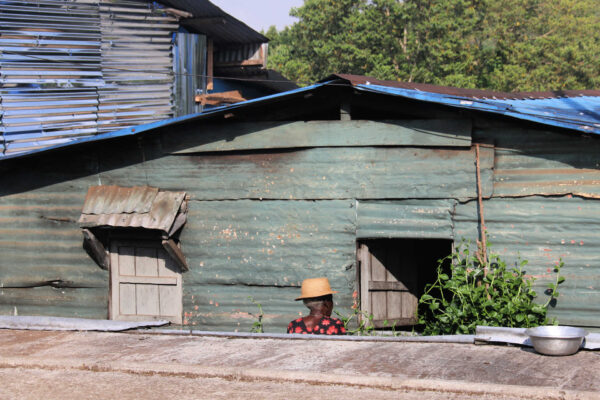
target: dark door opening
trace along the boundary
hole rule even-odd
[[[358,242],[359,282],[361,305],[361,310],[373,315],[373,324],[375,328],[396,327],[409,327],[416,324],[416,315],[418,300],[422,294],[427,283],[431,283],[435,281],[438,260],[448,256],[452,250],[452,240],[440,239],[367,239]]]

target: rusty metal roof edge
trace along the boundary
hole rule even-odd
[[[398,81],[380,80],[373,77],[348,74],[333,74],[318,82],[329,82],[337,79],[346,81],[353,86],[372,85],[394,88],[412,90],[437,94],[444,95],[475,99],[506,100],[523,100],[546,99],[552,99],[568,97],[593,96],[600,96],[600,90],[563,90],[543,91],[521,92],[504,92],[481,89],[460,88],[423,83]]]

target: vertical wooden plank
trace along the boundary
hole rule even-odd
[[[384,264],[385,260],[384,258],[385,254],[382,250],[382,248],[378,246],[376,252],[371,250],[371,281],[385,281],[387,276],[387,271]],[[382,320],[387,318],[387,293],[384,291],[373,291],[371,294],[371,301],[372,313],[374,317],[374,320]]]
[[[120,302],[119,277],[119,259],[118,248],[117,244],[113,242],[110,246],[110,263],[109,272],[110,276],[109,295],[109,306],[108,319],[118,319],[119,313]]]
[[[157,249],[150,247],[137,247],[136,252],[135,263],[136,271],[135,276],[143,276],[158,277]]]
[[[157,254],[158,272],[158,276],[163,277],[177,277],[181,274],[178,273],[178,268],[175,263],[173,259],[168,255],[164,249],[158,249]]]
[[[179,290],[178,286],[172,285],[159,285],[159,306],[160,308],[159,315],[165,317],[178,316],[179,307],[177,307],[178,302],[181,303],[181,296],[178,300]]]
[[[158,316],[160,315],[159,296],[159,286],[150,284],[136,284],[136,315]]]
[[[124,276],[135,276],[135,248],[133,247],[116,245],[118,254],[118,271],[119,275]]]
[[[398,278],[401,277],[400,271],[402,264],[401,257],[404,249],[398,247],[396,244],[390,241],[386,249],[386,265],[387,269],[386,280],[389,282],[395,282],[402,281]],[[387,292],[386,301],[387,314],[386,318],[389,320],[391,325],[393,324],[391,320],[403,317],[402,316],[402,292],[394,291]]]
[[[358,251],[360,266],[360,309],[369,313],[371,309],[370,300],[369,283],[370,279],[370,255],[368,246],[365,244],[361,244]]]
[[[414,291],[416,288],[418,280],[418,262],[417,255],[415,251],[415,244],[413,240],[406,240],[402,250],[402,258],[401,275],[405,285],[410,289]],[[401,314],[401,318],[411,318],[415,316],[418,301],[415,294],[408,291],[401,293],[401,301],[402,307]]]
[[[136,315],[136,291],[135,284],[129,284],[121,283],[119,286],[119,315]]]

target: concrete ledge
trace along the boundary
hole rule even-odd
[[[240,381],[266,381],[303,383],[315,385],[339,385],[382,389],[461,394],[478,396],[489,395],[501,397],[511,396],[522,399],[535,400],[598,400],[598,393],[585,391],[563,390],[550,387],[536,387],[517,385],[508,385],[459,381],[422,379],[407,379],[392,377],[382,377],[355,375],[345,375],[299,371],[288,371],[264,369],[231,368],[159,363],[101,362],[88,364],[76,361],[39,359],[15,357],[0,357],[0,368],[19,368],[57,370],[71,369],[98,372],[115,372],[139,375],[151,375],[174,376],[189,378],[217,378]]]

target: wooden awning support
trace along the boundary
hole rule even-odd
[[[183,253],[179,247],[173,239],[166,239],[162,241],[162,245],[166,252],[168,253],[181,269],[181,270],[185,272],[189,270],[189,268],[185,257]]]
[[[84,237],[84,247],[89,254],[96,263],[101,269],[108,270],[110,265],[110,258],[108,252],[103,245],[92,232],[88,229],[81,229]]]

